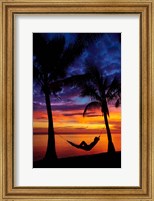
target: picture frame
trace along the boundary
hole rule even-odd
[[[0,28],[1,32],[0,39],[1,43],[0,48],[0,77],[1,75],[0,84],[0,98],[1,117],[0,120],[0,151],[1,155],[0,160],[0,200],[7,200],[40,200],[100,200],[154,200],[154,191],[152,187],[154,184],[154,170],[153,165],[154,155],[153,128],[154,130],[153,121],[154,91],[153,90],[154,82],[152,78],[153,76],[154,65],[153,60],[154,55],[153,48],[153,32],[154,2],[149,0],[141,1],[134,0],[124,1],[119,0],[115,1],[98,0],[98,1],[87,0],[81,1],[82,0],[74,1],[52,0],[42,1],[34,0],[30,1],[18,0],[11,1],[5,0],[0,1],[1,15],[1,24]],[[18,14],[34,15],[49,14],[53,13],[65,13],[69,14],[71,13],[112,14],[138,14],[140,17],[140,67],[141,71],[140,80],[140,141],[140,187],[126,187],[122,186],[114,187],[99,187],[95,186],[91,187],[68,187],[64,186],[52,187],[47,186],[33,187],[22,186],[18,187],[14,186],[14,135],[14,103],[15,99],[14,86],[14,15]]]

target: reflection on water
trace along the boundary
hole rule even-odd
[[[93,138],[99,135],[97,135],[89,134],[91,135],[86,134],[66,135],[57,135],[59,134],[55,135],[56,145],[56,151],[58,158],[62,158],[66,157],[84,155],[96,154],[98,153],[107,152],[107,147],[108,143],[107,136],[106,134],[102,135],[101,134],[100,140],[92,150],[88,151],[81,150],[71,146],[66,140],[69,140],[77,144],[80,144],[83,140],[88,144],[89,144],[95,139]],[[33,155],[34,161],[42,159],[44,157],[47,145],[47,137],[49,137],[45,134],[43,134],[35,135],[37,134],[33,135]],[[121,149],[121,135],[119,134],[115,134],[113,135],[112,136],[113,142],[115,146],[116,151],[120,151]]]

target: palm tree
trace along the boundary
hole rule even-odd
[[[93,109],[99,108],[101,110],[103,117],[104,115],[104,120],[106,128],[108,140],[108,153],[113,153],[115,152],[115,148],[113,143],[110,129],[108,121],[109,111],[108,107],[108,103],[113,102],[117,108],[121,103],[121,88],[120,79],[119,79],[115,77],[112,81],[107,77],[105,77],[101,74],[96,66],[92,66],[88,64],[86,73],[87,75],[87,81],[80,87],[82,88],[81,92],[81,96],[83,97],[87,96],[91,97],[92,101],[86,106],[84,110],[83,115],[84,116],[86,115],[88,110]]]
[[[53,123],[52,114],[52,108],[50,98],[52,94],[58,97],[57,92],[61,91],[64,82],[58,82],[58,80],[65,78],[67,69],[75,60],[78,57],[82,54],[87,45],[98,37],[99,37],[99,34],[76,34],[76,39],[74,43],[67,46],[64,35],[58,35],[52,39],[47,41],[42,34],[36,33],[33,36],[33,77],[36,83],[40,86],[41,90],[44,94],[48,118],[48,139],[47,148],[45,156],[45,160],[56,160],[57,158],[55,147],[55,140]],[[69,82],[74,80],[72,79],[68,79]]]

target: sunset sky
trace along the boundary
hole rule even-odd
[[[80,89],[76,87],[69,87],[64,87],[58,94],[59,98],[58,98],[51,94],[51,104],[53,116],[54,125],[54,129],[56,134],[99,134],[101,133],[106,134],[106,131],[103,117],[100,110],[93,110],[89,111],[87,116],[83,118],[83,112],[86,105],[92,100],[88,97],[80,97]],[[79,58],[76,59],[73,64],[69,67],[67,72],[67,76],[82,74],[85,72],[85,61],[91,61],[100,68],[104,75],[108,77],[111,81],[116,75],[119,79],[121,76],[121,33],[103,33],[102,36],[98,40],[87,47]],[[47,133],[47,129],[48,125],[46,108],[44,95],[38,85],[34,81],[33,88],[33,134],[43,134]],[[110,128],[112,134],[121,134],[121,108],[115,108],[114,105],[110,104],[109,109],[110,114],[109,119]],[[66,46],[71,43],[74,43],[77,34],[64,33],[66,41],[65,47]],[[41,35],[46,39],[47,42],[59,34],[45,33]],[[32,56],[35,58],[35,55]]]

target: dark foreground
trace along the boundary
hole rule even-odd
[[[55,161],[47,161],[43,160],[35,161],[33,164],[33,168],[121,168],[121,152],[116,152],[116,153],[111,155],[107,153],[96,154],[94,155],[85,156],[81,156],[65,158],[58,159]]]

